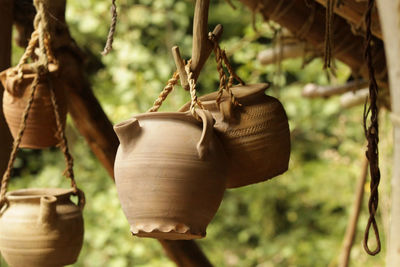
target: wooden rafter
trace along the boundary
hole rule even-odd
[[[341,0],[339,4],[335,5],[334,12],[340,16],[348,21],[357,31],[359,29],[365,33],[364,14],[367,6],[367,2],[365,1],[362,2],[354,0]],[[382,40],[382,33],[378,13],[375,7],[372,17],[372,21],[371,30],[374,36],[375,36]],[[314,0],[326,7],[327,0]]]
[[[282,0],[278,1],[266,0],[239,0],[254,12],[258,12],[262,14],[265,20],[271,19],[292,32],[295,36],[306,41],[321,51],[323,50],[325,33],[325,19],[326,15],[325,8],[321,5],[312,1],[308,6],[304,0]],[[333,56],[345,63],[352,69],[354,73],[358,74],[365,78],[368,77],[367,69],[364,60],[364,55],[363,51],[364,45],[364,38],[353,34],[350,26],[346,20],[336,15],[333,22],[333,41],[334,45],[333,50]],[[387,88],[387,76],[385,55],[382,41],[377,38],[374,41],[373,54],[374,64],[377,74],[378,81],[381,86]]]

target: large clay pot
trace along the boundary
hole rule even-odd
[[[38,149],[56,146],[59,142],[59,138],[57,135],[57,126],[53,107],[51,101],[49,88],[46,81],[42,79],[39,84],[36,90],[33,103],[30,110],[24,134],[21,142],[20,147],[25,148],[31,148]],[[3,110],[6,121],[15,140],[18,133],[22,115],[26,107],[29,98],[31,85],[36,74],[28,63],[23,66],[23,77],[21,81],[18,81],[18,75],[14,67],[0,73],[0,79],[5,89],[3,97]],[[54,65],[50,65],[50,76],[53,82],[59,112],[62,125],[65,126],[67,110],[67,104],[64,89],[64,84],[57,76],[57,69]]]
[[[253,85],[237,86],[231,88],[233,93],[242,106],[237,107],[233,107],[230,96],[224,91],[220,105],[216,104],[217,92],[205,95],[199,98],[202,102],[204,108],[212,112],[212,114],[216,121],[214,126],[218,133],[223,144],[229,160],[229,165],[227,179],[227,188],[233,188],[248,185],[267,180],[281,174],[287,170],[289,161],[290,151],[290,135],[287,116],[281,103],[275,98],[265,95],[264,91],[268,88],[268,84],[251,84]],[[188,103],[179,110],[184,111],[189,109],[190,103]]]
[[[51,188],[44,189],[25,189],[14,191],[7,193],[6,198],[9,204],[1,210],[0,225],[0,252],[10,267],[59,267],[72,264],[76,261],[82,246],[84,232],[81,208],[73,203],[70,198],[73,193],[71,189]]]
[[[120,201],[124,212],[131,226],[131,232],[135,235],[142,237],[151,237],[161,239],[192,239],[205,237],[206,227],[216,213],[222,199],[225,188],[226,176],[226,157],[222,146],[213,131],[213,118],[208,111],[197,110],[203,121],[203,127],[190,113],[168,112],[147,113],[136,115],[129,120],[116,125],[114,128],[118,136],[120,143],[115,161],[115,180]]]

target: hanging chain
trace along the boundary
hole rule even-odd
[[[378,92],[378,86],[375,78],[375,74],[372,57],[371,47],[372,43],[371,22],[371,16],[375,0],[368,0],[368,8],[365,17],[366,31],[365,40],[366,38],[365,57],[368,66],[369,78],[369,93],[370,103],[368,107],[366,101],[364,108],[364,128],[366,137],[368,144],[366,155],[369,161],[371,181],[370,184],[370,196],[368,204],[369,213],[369,217],[364,235],[363,245],[367,253],[371,255],[375,255],[379,253],[381,249],[381,243],[377,223],[375,217],[378,207],[379,196],[378,191],[379,182],[381,177],[379,167],[379,161],[378,144],[379,140],[378,113],[379,112],[377,104]],[[371,251],[368,245],[369,234],[371,226],[373,228],[376,240],[377,246],[375,250]],[[367,128],[367,119],[370,114],[370,124]]]
[[[231,89],[235,78],[241,85],[245,84],[241,78],[236,74],[227,57],[225,50],[221,49],[218,43],[216,36],[210,32],[209,35],[209,39],[213,44],[213,50],[216,58],[217,68],[219,74],[219,78],[220,82],[216,101],[220,104],[223,93],[223,90],[226,90],[230,96],[232,104],[236,106],[240,106],[240,103],[236,99]],[[229,75],[227,82],[227,77],[222,65],[223,62],[227,68]]]

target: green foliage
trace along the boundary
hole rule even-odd
[[[247,82],[277,81],[282,86],[274,86],[266,92],[279,98],[284,105],[290,120],[292,151],[289,172],[267,182],[227,191],[220,209],[208,229],[207,238],[199,242],[215,266],[333,266],[339,253],[353,197],[353,192],[360,172],[364,141],[362,125],[362,107],[344,111],[340,106],[338,98],[310,100],[301,97],[302,86],[309,82],[328,84],[331,78],[322,68],[321,60],[316,59],[303,68],[301,59],[287,60],[282,63],[282,75],[277,75],[277,65],[262,66],[256,59],[258,52],[272,45],[273,25],[261,22],[261,17],[256,20],[257,32],[251,27],[252,14],[237,2],[237,10],[231,9],[223,0],[211,2],[210,17],[210,28],[221,22],[225,27],[222,44],[232,56],[231,60],[239,75]],[[174,71],[174,64],[169,50],[174,44],[179,45],[185,59],[191,55],[191,25],[193,10],[193,1],[183,0],[118,0],[119,17],[113,51],[107,56],[101,57],[100,52],[105,42],[110,18],[109,9],[110,1],[89,0],[85,1],[68,0],[67,19],[73,36],[88,55],[87,69],[96,94],[112,121],[117,122],[148,109]],[[131,237],[129,226],[121,210],[115,188],[109,176],[91,152],[83,140],[69,122],[67,131],[75,162],[75,170],[78,184],[86,192],[87,204],[85,211],[85,244],[76,266],[106,266],[113,267],[136,266],[175,266],[166,257],[159,243],[154,240]],[[16,163],[15,178],[11,183],[11,189],[26,187],[53,186],[68,187],[68,181],[60,177],[64,167],[61,153],[53,149],[44,151],[21,151]],[[366,220],[365,203],[352,256],[353,266],[383,266],[385,247],[380,255],[373,258],[366,256],[360,244]],[[200,95],[215,90],[219,85],[214,59],[210,58],[200,78]],[[189,99],[188,93],[177,87],[163,105],[162,110],[176,110]],[[336,83],[343,83],[350,77],[350,70],[338,61]],[[384,159],[391,153],[389,145],[385,147],[389,149],[381,154]],[[13,57],[14,62],[19,58],[20,50]],[[383,173],[386,177],[390,170],[384,167]],[[390,138],[386,129],[383,138]]]

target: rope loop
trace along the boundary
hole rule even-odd
[[[372,35],[371,30],[371,16],[375,1],[373,0],[368,0],[368,4],[365,19],[366,28],[365,43],[366,43],[365,50],[365,57],[368,69],[369,79],[369,106],[366,100],[364,107],[363,122],[365,134],[368,144],[366,154],[366,156],[369,162],[371,182],[370,183],[370,196],[368,204],[369,216],[364,235],[363,245],[366,252],[371,255],[375,255],[381,251],[381,244],[379,232],[376,220],[375,218],[378,207],[379,197],[378,187],[380,182],[381,176],[379,166],[379,153],[378,149],[379,137],[379,128],[378,119],[379,109],[377,105],[377,101],[379,89],[376,81],[371,48]],[[373,228],[377,246],[375,250],[371,250],[368,245],[369,233],[371,227]],[[367,120],[370,116],[370,124],[367,126]]]
[[[223,92],[225,90],[227,91],[230,97],[231,101],[234,106],[242,106],[236,99],[236,98],[231,90],[235,78],[241,85],[245,84],[241,78],[236,74],[227,57],[225,50],[221,49],[218,43],[216,36],[210,32],[209,35],[209,39],[213,44],[213,49],[217,65],[217,70],[219,74],[219,78],[220,82],[216,102],[219,104],[222,98]],[[228,79],[223,67],[223,62],[227,68],[229,75]]]

